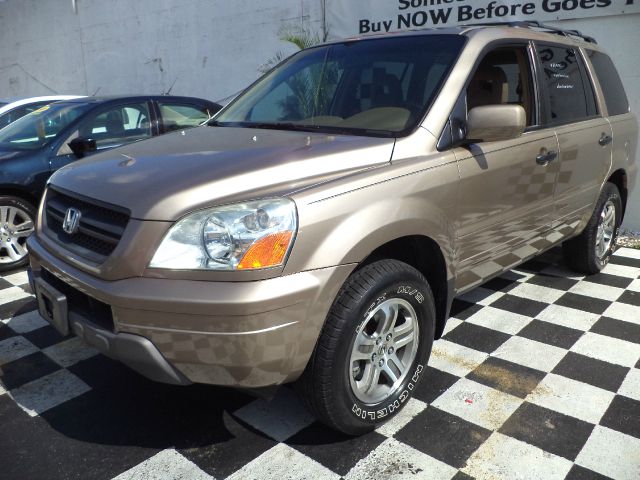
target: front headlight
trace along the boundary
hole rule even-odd
[[[267,268],[283,264],[297,230],[297,217],[294,201],[287,199],[268,199],[213,208],[191,214],[178,221],[165,236],[149,265],[153,268],[211,270],[243,270]]]

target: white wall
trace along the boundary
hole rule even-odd
[[[560,28],[576,29],[594,37],[606,50],[612,58],[620,74],[630,101],[632,111],[640,118],[640,14],[625,15],[554,22]],[[638,178],[636,188],[629,198],[623,229],[625,228],[640,232],[640,178]],[[640,166],[640,147],[636,157],[636,161]]]
[[[75,0],[0,0],[0,97],[57,93],[105,95],[143,93],[164,93],[173,85],[171,93],[198,96],[215,100],[231,95],[258,77],[257,68],[280,50],[293,50],[277,38],[282,25],[304,25],[308,28],[320,30],[322,0]]]

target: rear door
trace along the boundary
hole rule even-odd
[[[602,185],[611,166],[611,146],[612,134],[611,127],[598,108],[593,87],[587,74],[584,61],[577,49],[561,45],[537,43],[536,49],[546,114],[546,122],[554,128],[558,137],[560,155],[559,162],[559,174],[554,195],[555,215],[553,226],[555,231],[549,240],[556,241],[575,232],[578,227],[583,226],[592,212]]]
[[[532,51],[527,43],[498,48],[488,53],[477,67],[466,89],[468,110],[478,106],[500,104],[520,104],[527,114],[527,128],[524,134],[515,139],[466,145],[454,149],[460,172],[460,188],[458,198],[458,245],[459,273],[456,288],[460,290],[469,288],[536,253],[545,246],[545,237],[553,219],[553,193],[558,171],[558,162],[554,160],[558,147],[554,130],[540,124],[540,116],[532,66]]]

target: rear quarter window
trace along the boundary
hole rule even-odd
[[[589,50],[587,54],[592,64],[599,81],[603,93],[609,116],[625,114],[630,111],[629,103],[620,77],[612,61],[608,55],[600,52]]]

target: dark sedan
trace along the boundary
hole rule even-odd
[[[59,102],[41,108],[0,130],[0,271],[9,270],[27,262],[26,238],[33,232],[36,207],[49,177],[56,170],[78,159],[90,154],[176,130],[197,126],[212,117],[221,107],[216,103],[198,98],[169,96],[136,96],[111,98],[83,98]]]

